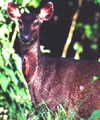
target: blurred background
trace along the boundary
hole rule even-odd
[[[69,46],[67,53],[67,57],[74,57],[77,51],[79,51],[80,60],[81,59],[86,59],[84,60],[91,59],[98,59],[100,55],[100,33],[99,29],[100,30],[99,26],[100,22],[100,11],[99,0],[83,0],[81,4],[81,8],[80,8],[78,17],[75,25],[75,29],[73,33],[72,40]],[[41,27],[40,36],[40,40],[41,44],[45,46],[46,48],[51,50],[50,56],[55,57],[61,57],[65,43],[68,37],[73,20],[73,17],[78,8],[79,1],[77,0],[52,0],[52,1],[54,5],[54,14],[53,18],[49,21],[44,23]]]
[[[39,13],[41,7],[48,1],[49,1],[53,2],[54,6],[54,14],[51,20],[45,22],[41,25],[40,32],[40,40],[42,52],[46,54],[51,57],[59,57],[63,56],[63,57],[79,59],[84,60],[98,60],[100,56],[100,26],[100,0],[0,0],[0,119],[11,119],[24,120],[28,115],[30,113],[34,111],[32,107],[29,91],[23,75],[21,69],[21,62],[20,45],[19,40],[20,38],[17,21],[10,20],[6,12],[8,2],[13,2],[18,5],[21,10],[28,13],[30,12],[33,13]]]

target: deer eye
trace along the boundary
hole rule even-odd
[[[20,32],[22,32],[24,27],[23,28],[23,24],[21,20],[18,21],[19,24]]]
[[[21,27],[22,25],[22,20],[19,20],[18,22]]]
[[[38,19],[37,21],[36,19],[34,22],[34,25],[38,25],[39,23]]]

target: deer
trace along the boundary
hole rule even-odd
[[[68,107],[69,107],[71,111],[77,110],[76,111],[77,115],[78,115],[83,118],[89,118],[93,111],[94,111],[100,108],[100,79],[94,81],[93,83],[93,77],[99,73],[100,73],[100,64],[98,61],[94,60],[76,60],[69,58],[53,58],[46,55],[42,53],[40,49],[39,32],[41,24],[45,21],[47,21],[51,19],[53,15],[54,11],[54,7],[52,2],[48,2],[40,9],[40,13],[39,14],[31,13],[22,13],[17,5],[11,2],[9,2],[7,8],[7,13],[10,19],[13,20],[17,20],[19,24],[20,38],[20,44],[22,60],[22,70],[30,92],[32,102],[34,107],[36,106],[44,100],[48,106],[51,110],[56,110],[58,105],[63,105],[63,106],[67,111]]]

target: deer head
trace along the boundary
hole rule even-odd
[[[40,13],[37,15],[33,13],[34,14],[30,13],[29,14],[25,13],[23,15],[20,11],[20,10],[17,5],[13,4],[15,3],[10,2],[9,4],[8,2],[7,13],[10,19],[14,20],[18,20],[19,24],[20,32],[20,39],[21,43],[26,44],[30,44],[32,42],[36,41],[39,37],[39,30],[40,26],[43,21],[47,21],[50,20],[53,14],[54,9],[53,8],[53,4],[50,2],[49,2],[46,4],[40,9]]]

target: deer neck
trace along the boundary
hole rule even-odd
[[[23,58],[22,63],[22,68],[25,78],[28,83],[28,84],[37,82],[39,82],[37,81],[41,79],[37,78],[41,76],[39,75],[42,70],[43,72],[42,68],[43,69],[42,65],[43,59],[42,53],[40,51],[40,47],[39,40],[36,40],[35,42],[29,45],[21,45],[21,48],[23,48],[22,51],[22,60]]]

